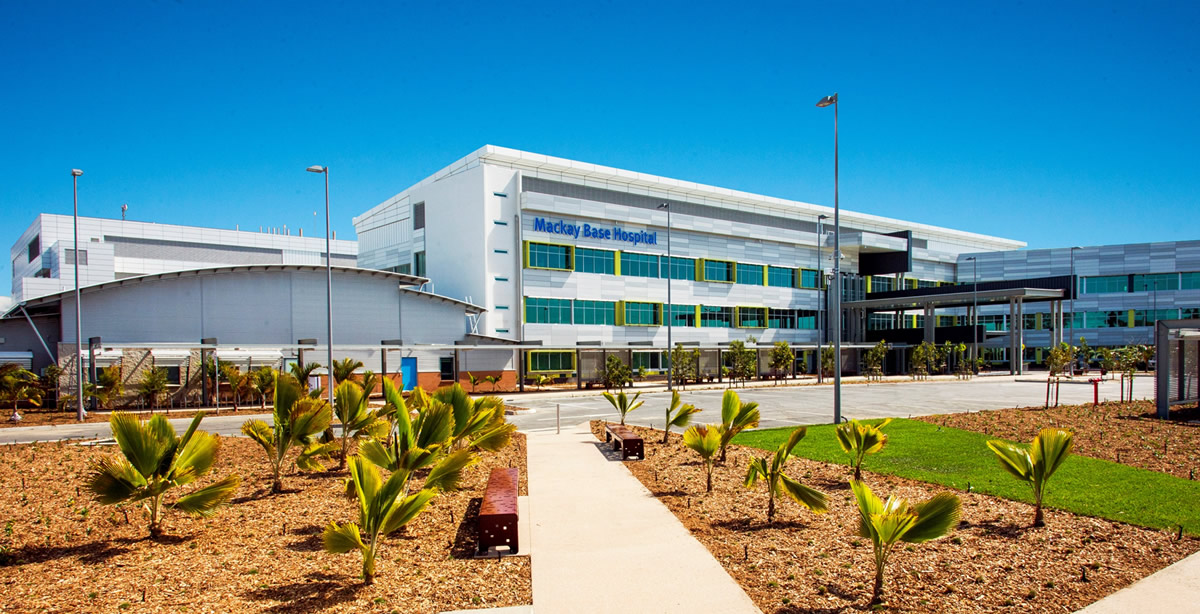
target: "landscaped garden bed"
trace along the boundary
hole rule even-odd
[[[414,613],[527,604],[532,602],[530,565],[527,557],[473,560],[476,536],[474,521],[491,467],[518,467],[521,475],[520,494],[526,494],[525,440],[515,433],[512,443],[498,452],[482,454],[478,464],[465,470],[461,491],[442,493],[401,532],[388,538],[379,555],[374,585],[362,585],[360,557],[323,552],[321,530],[332,521],[342,523],[358,519],[358,501],[345,497],[344,472],[288,473],[281,494],[271,495],[271,470],[260,446],[247,438],[222,438],[217,463],[203,485],[234,472],[244,479],[231,504],[207,519],[194,519],[176,511],[166,515],[163,538],[149,539],[145,512],[139,505],[99,506],[83,486],[90,462],[102,455],[118,453],[114,447],[88,447],[59,443],[0,447],[0,520],[5,530],[0,536],[0,612],[395,612]]]
[[[962,522],[948,537],[926,543],[897,545],[887,568],[885,602],[888,610],[927,612],[1025,611],[1050,612],[1074,611],[1200,549],[1200,540],[1173,530],[1158,530],[1061,511],[1055,494],[1068,488],[1067,470],[1081,458],[1071,456],[1049,486],[1045,528],[1031,528],[1033,505],[975,492],[975,483],[953,488],[871,471],[892,453],[897,464],[909,464],[910,456],[899,443],[906,433],[895,422],[884,429],[893,437],[883,452],[866,457],[863,480],[882,498],[892,494],[915,502],[950,489],[962,499]],[[773,526],[766,523],[768,499],[763,483],[750,490],[743,485],[751,458],[769,456],[792,429],[745,432],[735,440],[764,448],[730,445],[726,462],[714,469],[712,493],[705,494],[705,468],[698,455],[682,445],[679,433],[661,445],[662,431],[633,427],[645,440],[647,460],[626,462],[626,466],[702,542],[764,612],[829,612],[867,610],[875,571],[871,541],[856,535],[860,515],[847,481],[853,474],[829,427],[812,427],[795,449],[796,455],[825,454],[832,447],[841,457],[818,460],[792,457],[785,466],[787,475],[828,495],[829,512],[818,516],[780,495]],[[982,444],[972,453],[999,469],[995,456]],[[1016,497],[1029,487],[1005,475]],[[603,422],[595,422],[592,430],[602,439]],[[923,444],[910,440],[909,451]]]
[[[74,410],[61,411],[33,408],[21,410],[22,420],[14,422],[7,419],[11,412],[0,414],[0,428],[15,427],[79,424]],[[244,416],[270,413],[270,406],[265,411],[257,405],[241,405],[236,412],[228,407],[221,409],[219,413],[211,408],[203,410],[209,416]],[[163,408],[152,411],[147,409],[138,413],[144,419],[153,414],[161,414],[171,419],[192,418],[199,410],[179,408]],[[107,410],[87,412],[84,423],[108,423],[112,412]]]

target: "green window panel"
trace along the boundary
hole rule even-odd
[[[413,262],[414,274],[423,278],[426,274],[426,251],[415,252],[413,256]]]
[[[736,266],[736,274],[735,279],[738,284],[754,285],[763,286],[763,267],[760,265],[754,265],[737,263]]]
[[[1200,319],[1200,307],[1194,307],[1192,308],[1185,308],[1181,309],[1181,319]]]
[[[1122,328],[1128,326],[1128,312],[1125,310],[1111,311],[1089,312],[1085,313],[1085,323],[1084,328]]]
[[[868,330],[889,330],[895,327],[895,315],[886,313],[873,313],[869,315],[867,322]]]
[[[622,252],[621,257],[621,276],[627,276],[656,278],[660,277],[660,272],[659,257],[655,255],[635,253]]]
[[[932,280],[923,280],[919,279],[915,282],[918,289],[933,288],[938,287],[939,282]]]
[[[882,276],[871,276],[870,293],[894,291],[895,287],[895,278]]]
[[[574,357],[574,352],[568,351],[544,351],[534,350],[528,352],[527,357],[528,371],[533,372],[571,372],[575,370]]]
[[[611,275],[615,273],[615,252],[612,251],[575,247],[574,270],[578,272],[605,274]]]
[[[669,320],[672,326],[696,327],[696,309],[694,305],[688,305],[672,304],[670,307],[670,316]]]
[[[1179,319],[1179,310],[1175,309],[1162,309],[1158,310],[1135,310],[1134,315],[1134,326],[1153,326],[1157,320],[1166,320]]]
[[[657,303],[635,302],[624,302],[623,307],[624,312],[623,321],[624,325],[629,326],[656,326],[661,324],[660,314],[661,312],[661,305]]]
[[[780,287],[792,288],[796,287],[796,270],[790,268],[770,266],[767,272],[767,286]]]
[[[1165,273],[1163,274],[1141,274],[1133,275],[1133,291],[1150,291],[1178,290],[1180,285],[1180,277],[1178,273]]]
[[[636,372],[638,369],[643,368],[649,371],[657,371],[664,370],[666,366],[665,352],[637,351],[632,353],[632,364],[631,368]]]
[[[696,260],[689,258],[675,257],[671,257],[668,267],[668,260],[665,256],[660,259],[662,267],[669,269],[669,278],[675,280],[683,280],[696,281]],[[668,278],[668,274],[661,274],[661,277]]]
[[[800,285],[801,288],[810,289],[821,289],[823,285],[820,273],[819,271],[811,269],[800,269],[799,273]]]
[[[1006,331],[1007,329],[1006,315],[981,315],[978,317],[979,325],[984,327],[985,331]]]
[[[1129,292],[1129,279],[1127,275],[1118,275],[1116,276],[1086,277],[1082,279],[1082,284],[1081,293],[1088,294]]]
[[[712,260],[703,259],[702,261],[702,281],[710,282],[733,283],[735,280],[736,270],[735,263],[730,261]]]
[[[766,308],[762,307],[739,307],[736,309],[737,319],[737,328],[766,328]]]
[[[572,246],[531,242],[528,245],[528,267],[535,268],[561,270],[573,270]]]
[[[798,328],[797,319],[797,310],[793,309],[775,309],[773,308],[768,310],[767,328],[780,329],[794,329]]]
[[[700,311],[701,322],[699,326],[704,327],[733,328],[734,307],[701,306]]]
[[[574,324],[579,325],[585,324],[600,325],[615,325],[616,302],[576,300],[574,304]]]
[[[525,322],[530,323],[557,324],[572,324],[571,301],[567,299],[560,299],[525,297]]]
[[[1181,278],[1180,289],[1187,290],[1195,290],[1200,289],[1200,272],[1186,272],[1181,274]]]

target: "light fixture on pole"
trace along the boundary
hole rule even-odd
[[[332,320],[333,316],[332,301],[332,275],[331,262],[332,258],[329,204],[329,191],[328,166],[313,165],[307,168],[308,172],[320,173],[324,174],[325,190],[326,244],[327,294],[327,374],[328,402],[332,408],[334,405],[334,393]]]
[[[817,313],[818,341],[817,348],[816,367],[818,383],[823,383],[823,350],[826,321],[824,317],[828,294],[826,290],[825,277],[823,266],[823,221],[828,219],[828,215],[820,214],[817,220],[817,240],[818,262],[817,280],[819,303]]]
[[[79,169],[72,169],[71,174],[73,178],[73,233],[74,288],[76,339],[75,362],[77,419],[81,422],[88,416],[84,407],[83,394],[82,343],[80,288],[79,267],[78,212],[77,183],[78,177],[82,175],[83,171]]]
[[[973,280],[971,322],[973,336],[972,359],[971,371],[974,373],[978,360],[978,315],[977,290],[978,283],[977,264],[977,257],[971,256],[964,259],[973,263]]]
[[[842,332],[841,311],[840,234],[840,211],[838,199],[838,93],[820,99],[815,106],[822,108],[830,106],[834,106],[835,167],[834,240],[834,252],[835,256],[833,274],[835,287],[833,296],[834,340],[834,375],[835,379],[834,396],[834,423],[838,425],[842,421],[841,402],[841,340]]]
[[[670,203],[664,202],[656,208],[665,210],[667,214],[667,304],[665,317],[667,321],[668,346],[667,357],[668,388],[669,392],[673,390],[673,347],[672,335],[673,313],[671,289],[672,285],[671,268],[672,261],[671,250],[671,236]]]

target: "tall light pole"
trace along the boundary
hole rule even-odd
[[[822,288],[826,288],[823,266],[823,221],[829,217],[821,213],[817,220],[818,273],[817,278],[819,301],[817,313],[817,324],[819,331],[818,337],[816,366],[818,383],[823,383],[823,348],[825,332],[825,322],[822,317],[825,311],[828,293]]]
[[[977,292],[978,279],[977,270],[977,258],[973,256],[964,259],[973,263],[973,288],[971,324],[973,333],[972,362],[971,369],[973,374],[978,360],[978,315]]]
[[[76,337],[75,366],[76,386],[77,421],[83,422],[88,414],[84,408],[83,393],[82,345],[80,289],[79,266],[78,215],[77,180],[84,172],[79,169],[72,169],[71,174],[73,178],[73,231],[74,289]]]
[[[328,401],[332,409],[334,405],[334,393],[332,321],[333,312],[332,305],[332,277],[331,262],[332,258],[330,232],[328,166],[313,165],[307,168],[308,172],[320,173],[324,174],[325,190],[326,244],[327,294],[327,338],[328,342],[327,363],[327,387]]]
[[[666,312],[668,340],[667,364],[668,382],[668,390],[673,392],[673,350],[672,333],[673,315],[671,287],[672,287],[671,267],[672,263],[671,246],[671,235],[670,204],[665,202],[656,207],[659,209],[665,210],[667,214],[667,302]]]
[[[1083,247],[1074,246],[1070,248],[1070,278],[1072,286],[1070,293],[1070,306],[1071,314],[1069,322],[1069,340],[1068,344],[1073,348],[1075,343],[1074,332],[1074,322],[1075,318],[1074,303],[1075,298],[1079,285],[1076,279],[1074,256],[1075,252]],[[1073,377],[1078,358],[1073,352],[1070,368],[1070,373]]]
[[[835,155],[835,196],[834,219],[834,282],[835,286],[833,298],[833,316],[835,321],[834,332],[835,361],[834,370],[835,383],[834,396],[834,422],[838,425],[841,421],[841,356],[840,352],[842,329],[841,313],[840,240],[840,211],[838,199],[838,95],[835,91],[834,95],[823,97],[815,106],[822,108],[832,105],[834,109]]]

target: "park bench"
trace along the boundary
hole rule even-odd
[[[508,550],[507,554],[515,554],[518,550],[518,494],[519,474],[517,468],[494,468],[490,474],[478,517],[477,526],[479,538],[478,550],[481,554],[487,552],[492,547],[506,546]]]
[[[643,440],[630,429],[621,424],[605,424],[605,443],[612,441],[612,449],[621,451],[621,459],[625,460],[635,456],[639,460],[644,459],[644,453]]]

